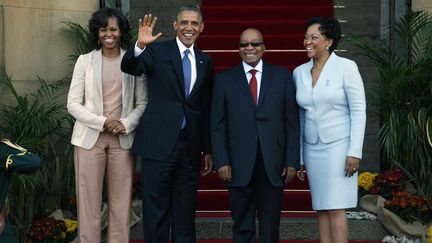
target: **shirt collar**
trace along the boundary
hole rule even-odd
[[[190,53],[194,59],[195,57],[194,48],[194,44],[191,45],[191,47],[187,48],[180,40],[177,35],[176,39],[177,45],[179,49],[181,57],[183,57],[183,55],[185,50],[188,49],[190,50]]]
[[[243,61],[242,62],[245,73],[247,73],[252,69],[258,70],[257,71],[262,73],[263,65],[263,63],[262,58],[255,67],[250,66],[250,65]]]

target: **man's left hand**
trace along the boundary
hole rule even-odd
[[[212,155],[210,154],[205,154],[204,157],[204,170],[201,172],[203,176],[207,175],[212,171],[213,167],[213,162]]]
[[[296,174],[296,169],[292,167],[287,167],[283,169],[282,176],[285,177],[285,181],[284,179],[285,184],[289,183],[294,177]]]

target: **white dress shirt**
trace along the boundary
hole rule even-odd
[[[243,66],[247,79],[248,85],[252,77],[252,73],[251,75],[250,71],[252,69],[258,70],[257,71],[255,75],[255,76],[257,80],[257,102],[259,99],[260,91],[262,75],[263,65],[263,63],[262,58],[255,67],[250,66],[250,65],[243,61],[242,62]]]
[[[196,81],[197,75],[196,60],[194,50],[194,45],[188,48],[182,43],[178,37],[176,37],[177,46],[178,46],[180,53],[181,58],[183,58],[185,49],[189,49],[190,51],[188,55],[188,56],[191,63],[191,81],[189,93],[191,93],[193,87]],[[137,46],[137,42],[135,43],[134,56],[136,57],[140,55],[146,48],[141,49]],[[259,84],[258,86],[258,92],[259,90]]]

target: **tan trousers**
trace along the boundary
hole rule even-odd
[[[108,188],[108,198],[109,218],[107,238],[107,243],[125,243],[129,242],[130,230],[130,218],[134,162],[134,157],[131,152],[120,147],[118,136],[102,133],[99,138],[96,144],[92,149],[88,150],[75,146],[74,154],[75,166],[76,191],[78,207],[78,220],[79,224],[78,235],[80,243],[97,243],[101,242],[101,216],[103,184],[105,174]]]

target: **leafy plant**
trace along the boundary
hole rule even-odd
[[[63,20],[59,23],[66,25],[63,29],[64,32],[70,37],[73,42],[74,46],[73,54],[69,55],[68,58],[72,63],[76,63],[75,62],[79,56],[79,55],[90,52],[92,50],[90,41],[89,36],[89,30],[78,23],[72,21],[68,19]]]
[[[41,216],[60,208],[64,200],[74,195],[73,167],[71,149],[69,142],[72,120],[68,114],[63,100],[64,94],[64,87],[68,80],[67,77],[50,85],[39,77],[39,88],[21,96],[14,87],[12,78],[8,76],[4,67],[0,67],[0,83],[12,96],[11,104],[0,104],[0,136],[8,138],[40,156],[42,160],[42,169],[33,175],[13,175],[9,192],[9,206],[12,218],[16,226],[16,234],[19,242],[23,242],[25,233],[36,216]]]
[[[429,13],[419,11],[409,12],[392,28],[397,35],[395,39],[401,42],[394,46],[380,45],[374,45],[367,41],[359,38],[352,38],[353,43],[362,50],[361,54],[367,57],[376,65],[379,75],[377,86],[368,94],[368,100],[372,110],[377,111],[381,126],[379,132],[381,150],[388,159],[392,166],[400,167],[410,179],[419,193],[430,199],[432,198],[432,144],[432,63],[432,17]]]

